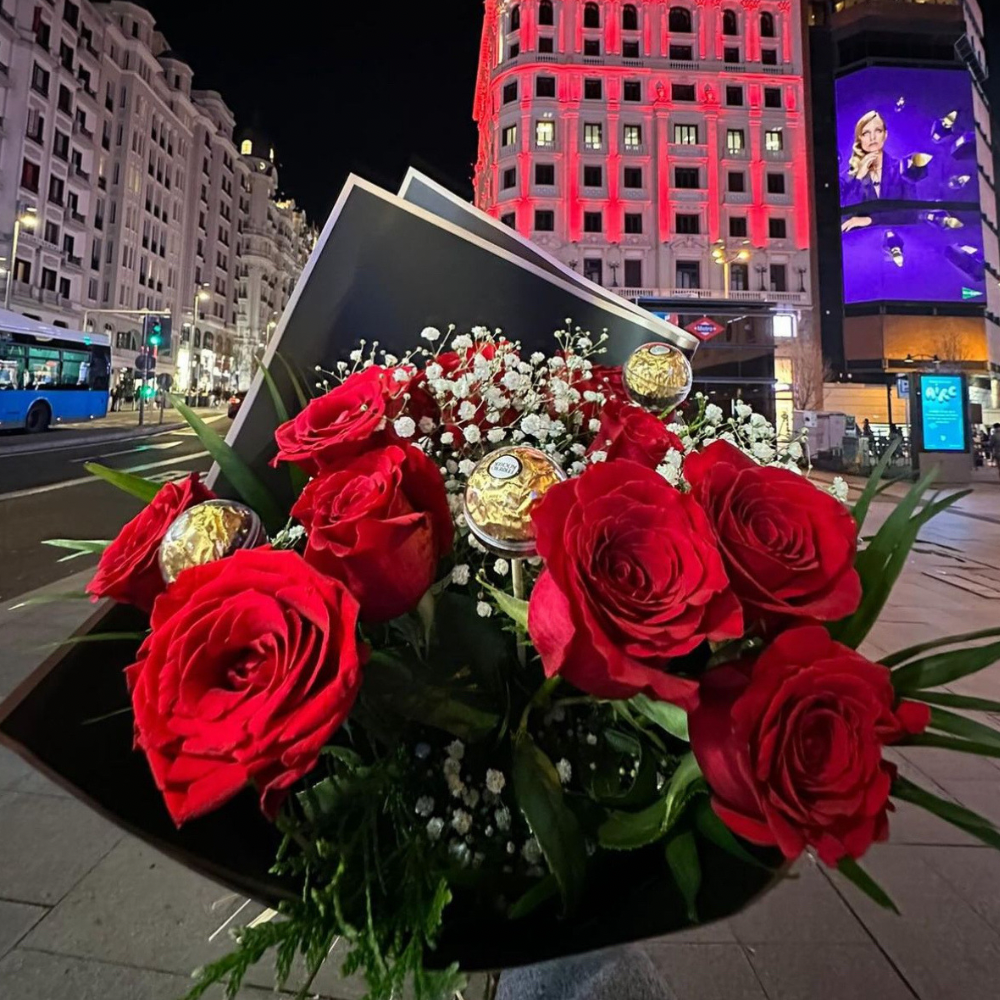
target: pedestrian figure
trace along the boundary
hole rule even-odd
[[[865,418],[863,422],[862,432],[862,436],[870,440],[875,437],[868,418]]]
[[[991,453],[996,459],[996,466],[998,470],[998,474],[1000,474],[1000,423],[993,423],[989,441],[989,445]]]

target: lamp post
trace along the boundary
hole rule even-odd
[[[30,231],[37,226],[37,215],[35,207],[28,207],[23,213],[15,218],[13,231],[10,262],[8,267],[4,302],[4,308],[10,310],[12,287],[16,265],[16,257],[20,233],[22,226]]]
[[[189,375],[189,385],[192,391],[192,405],[196,407],[199,393],[198,376],[200,366],[197,360],[198,356],[195,349],[195,334],[196,326],[199,320],[199,302],[208,300],[210,296],[206,289],[209,287],[208,283],[204,283],[196,288],[193,303],[193,317],[190,340],[191,360],[191,367]]]
[[[767,290],[765,282],[765,276],[767,272],[767,266],[762,264],[761,265],[757,265],[755,269],[760,279],[760,291],[765,292]]]
[[[723,267],[724,297],[730,299],[731,267],[733,263],[746,261],[750,259],[750,251],[746,248],[749,244],[749,240],[742,240],[739,249],[730,249],[724,240],[720,239],[715,243],[712,253],[714,262]]]

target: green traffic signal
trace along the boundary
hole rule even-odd
[[[162,325],[160,320],[157,316],[150,321],[148,328],[147,344],[154,348],[159,346],[162,342]]]
[[[156,390],[154,386],[150,384],[145,384],[142,388],[141,392],[143,397],[146,399],[151,399],[155,394]]]

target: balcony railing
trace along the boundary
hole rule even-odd
[[[708,154],[708,148],[706,144],[693,144],[671,143],[668,148],[669,155],[674,157],[693,158],[707,158]]]
[[[708,193],[707,189],[681,188],[672,188],[672,194],[675,200],[679,201],[696,202],[704,201],[707,197]]]
[[[722,289],[684,288],[615,288],[616,293],[629,300],[654,298],[706,300],[721,301],[727,300],[739,302],[769,302],[791,304],[804,304],[808,302],[808,292],[779,292],[763,290],[730,290],[728,294]]]

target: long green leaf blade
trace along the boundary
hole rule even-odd
[[[1000,758],[1000,747],[988,744],[925,732],[911,736],[899,745],[910,747],[930,747],[994,758]]]
[[[991,746],[1000,747],[1000,731],[961,715],[950,712],[940,708],[932,708],[930,728],[945,733]]]
[[[706,839],[730,855],[747,864],[767,870],[772,870],[755,857],[746,849],[718,816],[715,812],[708,797],[700,797],[694,811],[695,829]]]
[[[82,540],[57,538],[43,540],[41,544],[53,547],[67,549],[80,554],[100,554],[111,544],[110,540]]]
[[[575,816],[566,804],[558,773],[549,758],[526,732],[518,732],[513,743],[513,782],[515,796],[533,834],[538,841],[550,869],[558,883],[566,912],[572,912],[581,898],[586,878],[586,852],[581,831]]]
[[[975,711],[1000,713],[1000,701],[947,693],[919,691],[911,693],[907,696],[912,700],[918,701],[926,704]]]
[[[161,485],[138,476],[112,469],[98,463],[84,463],[84,469],[89,473],[104,480],[119,489],[135,497],[148,504],[156,495]]]
[[[527,631],[528,613],[528,601],[517,598],[490,584],[481,574],[477,580],[494,598],[500,608],[508,617],[512,619],[519,628]]]
[[[891,793],[893,797],[917,806],[975,837],[991,847],[1000,849],[1000,832],[989,820],[962,806],[929,792],[905,778],[898,775],[894,781]]]
[[[519,920],[529,915],[550,899],[559,894],[559,883],[553,875],[549,874],[540,880],[509,908],[507,915],[509,920]]]
[[[838,870],[861,891],[880,906],[899,915],[899,910],[893,901],[885,891],[854,859],[845,856],[837,865]]]
[[[281,395],[280,390],[268,367],[262,364],[260,370],[269,390],[279,425],[285,423],[290,419],[288,410]],[[296,496],[301,493],[308,481],[308,476],[300,467],[293,463],[286,463],[293,490]]]
[[[106,633],[91,633],[70,637],[66,639],[50,643],[43,644],[39,649],[52,649],[83,644],[124,641],[143,641],[147,636],[149,632],[108,632]]]
[[[29,607],[63,602],[68,601],[87,600],[92,596],[82,590],[75,592],[68,592],[52,593],[33,596],[20,601],[8,607],[7,611],[14,611]]]
[[[899,441],[892,441],[886,450],[869,477],[862,494],[854,504],[853,513],[859,534],[862,529],[867,518],[871,503],[881,488],[880,481],[899,445]]]
[[[903,694],[942,686],[985,669],[1000,659],[1000,642],[981,646],[958,649],[936,654],[910,662],[893,670],[892,680],[895,690]]]
[[[690,741],[688,729],[688,716],[685,710],[671,703],[655,701],[644,695],[636,695],[628,703],[641,714],[665,731],[676,738],[686,742]]]
[[[635,850],[657,842],[664,836],[667,812],[666,799],[661,799],[650,806],[637,812],[612,811],[607,820],[598,829],[598,839],[601,846],[609,850]]]
[[[173,404],[195,432],[202,444],[220,468],[223,475],[244,502],[258,513],[269,533],[276,533],[287,522],[287,518],[273,497],[244,460],[189,407],[178,396],[171,396]]]
[[[284,367],[287,375],[297,398],[300,408],[304,409],[309,404],[309,396],[305,391],[300,377],[280,351],[275,351],[274,355]]]
[[[701,886],[702,874],[695,837],[691,830],[684,830],[673,836],[666,845],[666,859],[672,875],[684,899],[689,920],[694,923],[698,921],[696,901]]]
[[[925,652],[946,646],[953,646],[989,638],[1000,636],[1000,626],[951,636],[940,637],[904,649],[882,658],[879,662],[888,667],[892,668],[904,663]]]

